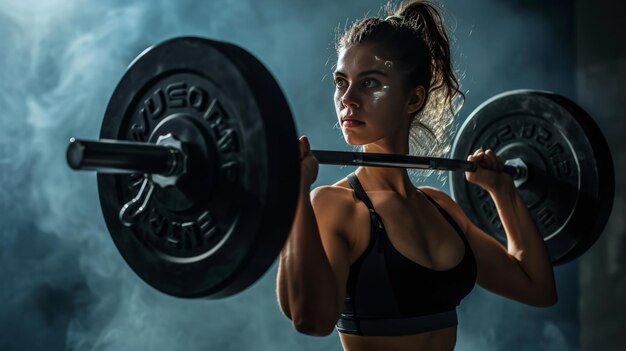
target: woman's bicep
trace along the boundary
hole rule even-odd
[[[352,215],[349,203],[340,198],[341,195],[332,197],[331,194],[321,194],[313,192],[312,201],[324,250],[328,259],[334,274],[337,285],[337,299],[338,317],[343,309],[343,303],[345,298],[347,281],[349,273],[350,263],[350,245],[347,236],[345,224]]]
[[[347,243],[335,233],[329,232],[321,232],[322,242],[336,279],[337,285],[337,301],[338,313],[342,312],[346,292],[346,288],[349,271],[350,262],[349,261],[349,249]]]
[[[478,271],[477,282],[480,286],[499,295],[519,301],[523,303],[531,292],[530,288],[530,280],[515,257],[511,256],[507,251],[505,247],[494,238],[483,231],[468,220],[466,232],[468,240],[476,258]]]

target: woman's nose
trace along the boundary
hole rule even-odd
[[[359,106],[358,97],[357,99],[356,93],[353,87],[349,87],[344,93],[341,98],[341,102],[344,107],[358,108]]]

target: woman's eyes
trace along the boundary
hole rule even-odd
[[[335,78],[335,84],[336,88],[342,88],[346,86],[347,84],[347,82],[342,78]]]
[[[363,79],[361,83],[364,88],[372,88],[377,87],[381,84],[375,79],[369,78],[365,78],[367,79]],[[341,78],[335,78],[335,87],[339,89],[348,87],[348,83],[345,79]]]
[[[364,80],[363,81],[363,86],[366,88],[371,88],[376,87],[379,85],[377,80],[373,79],[366,79]]]

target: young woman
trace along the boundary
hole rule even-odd
[[[456,307],[476,283],[500,295],[534,306],[552,306],[557,300],[553,271],[544,243],[516,189],[511,176],[502,172],[503,162],[490,150],[478,150],[467,159],[479,164],[478,172],[466,173],[467,180],[484,188],[494,201],[507,235],[507,248],[472,224],[458,205],[442,191],[428,187],[414,188],[405,169],[364,167],[333,185],[309,190],[317,176],[318,163],[310,151],[308,140],[304,136],[300,139],[301,189],[296,217],[288,240],[281,253],[277,282],[277,291],[280,307],[298,331],[312,335],[328,335],[336,326],[345,350],[453,350],[456,342]],[[338,41],[334,100],[341,129],[347,144],[361,146],[364,152],[408,154],[410,150],[421,155],[440,155],[449,149],[448,128],[463,96],[452,68],[448,39],[438,8],[426,1],[411,1],[402,5],[386,18],[366,18],[354,24]]]

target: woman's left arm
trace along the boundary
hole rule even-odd
[[[492,150],[478,150],[467,159],[478,164],[478,171],[465,173],[467,180],[480,186],[489,193],[495,205],[507,237],[506,253],[494,247],[494,243],[502,246],[468,220],[466,233],[476,252],[479,272],[478,283],[487,289],[530,305],[541,306],[549,306],[556,303],[557,297],[553,269],[542,235],[538,231],[532,218],[516,189],[512,177],[503,171],[503,163]]]
[[[514,185],[512,177],[502,171],[502,163],[491,150],[478,150],[467,160],[479,163],[478,171],[466,174],[467,180],[482,187],[491,195],[506,233],[507,239],[506,249],[495,239],[473,224],[458,205],[449,197],[442,193],[437,195],[438,200],[455,218],[464,229],[477,260],[479,285],[497,294],[534,306],[550,306],[556,304],[557,296],[553,268],[542,236],[538,231],[531,216]]]
[[[494,249],[484,236],[488,235],[474,225],[469,226],[467,233],[471,241],[477,249],[477,259],[479,263],[479,284],[485,288],[528,304],[538,306],[550,306],[556,303],[557,299],[553,268],[542,236],[538,231],[530,214],[512,182],[503,184],[499,188],[487,190],[495,204],[507,238],[506,257],[500,257],[499,250]]]

